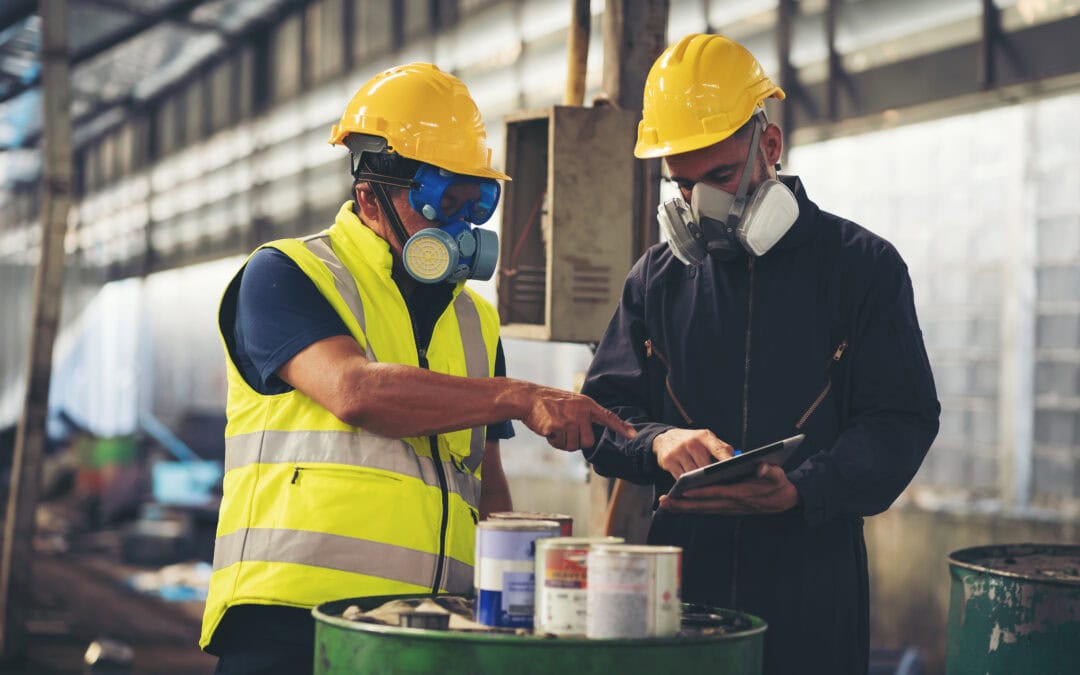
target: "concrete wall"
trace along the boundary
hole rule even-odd
[[[1056,517],[1043,519],[1036,516],[1016,516],[997,513],[947,512],[926,510],[909,503],[867,520],[866,535],[870,566],[871,588],[871,640],[873,646],[895,648],[913,645],[919,647],[928,666],[926,673],[932,675],[944,673],[950,579],[946,558],[952,551],[980,545],[1014,543],[1080,543],[1080,520]]]

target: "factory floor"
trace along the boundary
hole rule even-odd
[[[197,646],[202,610],[202,602],[170,602],[130,590],[123,583],[137,568],[119,565],[100,555],[36,552],[32,565],[33,585],[27,627],[29,631],[28,650],[25,662],[0,664],[0,675],[82,674],[88,672],[83,657],[89,644],[95,639],[106,638],[120,641],[134,649],[134,663],[130,674],[211,674],[217,659],[202,652]]]

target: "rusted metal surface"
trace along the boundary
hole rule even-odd
[[[952,583],[946,663],[949,675],[972,673],[1080,673],[1080,569],[1080,546],[1022,544],[978,547],[955,552],[949,558]]]

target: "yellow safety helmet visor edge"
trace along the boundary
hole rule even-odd
[[[769,97],[784,100],[784,91],[769,79],[754,56],[740,44],[720,35],[690,34],[666,49],[652,66],[646,80],[643,99],[643,114],[634,151],[635,156],[642,159],[664,157],[704,148],[728,138],[747,122]]]

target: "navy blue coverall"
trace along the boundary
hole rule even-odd
[[[585,455],[599,473],[654,487],[657,496],[669,490],[674,478],[658,466],[650,447],[655,436],[672,427],[707,428],[734,447],[749,449],[801,432],[807,439],[783,468],[799,493],[800,505],[783,514],[736,517],[655,512],[648,542],[683,546],[683,600],[734,608],[763,617],[770,624],[766,636],[766,672],[775,675],[802,673],[857,674],[867,671],[869,642],[868,577],[862,518],[884,511],[910,482],[936,435],[940,408],[916,315],[908,269],[893,245],[858,225],[820,210],[807,196],[798,177],[783,176],[799,203],[799,218],[777,245],[759,259],[744,255],[726,263],[710,259],[698,267],[681,264],[664,243],[653,247],[634,265],[626,281],[621,302],[597,349],[582,391],[635,425],[640,435],[628,441],[606,431]]]

